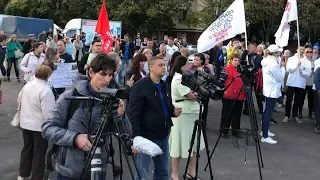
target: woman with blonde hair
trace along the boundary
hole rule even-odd
[[[143,50],[142,54],[144,54],[147,58],[147,60],[144,65],[144,70],[147,76],[149,74],[148,61],[152,60],[153,55],[153,51],[150,49],[146,49],[144,50]]]
[[[65,49],[68,54],[73,55],[73,49],[74,47],[72,43],[71,42],[69,37],[65,37],[64,40],[66,45],[66,49]]]
[[[55,99],[51,89],[47,85],[47,81],[52,72],[51,68],[45,65],[41,65],[36,68],[35,73],[35,79],[25,85],[19,94],[18,101],[21,105],[20,118],[20,126],[22,130],[23,138],[23,147],[21,153],[20,166],[19,171],[19,175],[18,180],[32,179],[33,180],[43,180],[44,173],[45,167],[45,157],[48,144],[48,141],[42,137],[41,132],[41,127],[44,121],[48,119],[50,112],[54,109]]]

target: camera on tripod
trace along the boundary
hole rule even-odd
[[[187,70],[182,72],[182,80],[181,84],[186,86],[190,88],[192,91],[197,92],[200,99],[202,99],[209,98],[214,99],[215,92],[220,90],[224,88],[224,84],[218,81],[216,76],[207,73],[200,70]]]

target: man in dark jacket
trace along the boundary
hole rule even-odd
[[[132,126],[132,131],[133,137],[141,136],[150,140],[157,144],[162,150],[163,154],[153,159],[155,168],[154,173],[154,179],[165,180],[169,179],[169,146],[168,142],[170,129],[173,124],[171,118],[172,117],[181,115],[182,109],[173,107],[170,92],[165,82],[161,78],[166,74],[165,61],[162,59],[157,59],[149,62],[150,75],[136,82],[132,87],[129,99],[128,116]],[[135,158],[137,169],[141,179],[145,179],[148,177],[149,167],[151,160],[150,156],[139,153]],[[134,153],[136,153],[135,149],[132,147]]]
[[[43,32],[39,34],[38,38],[40,42],[42,42],[46,43],[47,37],[46,31],[43,31]]]
[[[4,62],[6,53],[6,50],[5,45],[6,47],[8,37],[6,35],[2,34],[0,36],[0,69],[3,77],[6,77],[6,70],[4,66]],[[1,78],[0,80],[1,82]]]
[[[253,65],[254,73],[257,73],[260,68],[262,68],[261,63],[261,62],[263,58],[262,56],[257,54],[257,44],[253,43],[250,43],[249,46],[249,51],[248,58],[249,62]],[[263,106],[262,102],[264,99],[264,98],[261,91],[260,93],[255,92],[258,108],[260,113],[262,114],[263,112]],[[244,103],[243,115],[244,114],[249,115],[248,109],[248,105],[246,100]],[[253,87],[256,87],[255,83],[254,85],[253,83]]]
[[[224,58],[223,48],[222,50],[223,43],[221,42],[219,43],[209,51],[210,58],[209,59],[209,63],[214,65],[216,67],[214,72],[219,78],[221,72],[225,65],[224,62],[225,56]]]
[[[35,41],[35,35],[33,34],[29,34],[28,36],[29,40],[24,44],[23,49],[23,53],[25,54],[29,53],[32,49],[32,45]]]
[[[94,57],[98,54],[102,52],[102,45],[101,40],[96,39],[92,41],[91,46],[91,52],[85,54],[82,58],[78,65],[78,69],[80,74],[86,75],[86,72],[89,67],[90,64]]]
[[[118,82],[122,82],[123,78],[123,74],[122,73],[124,68],[124,64],[127,64],[127,69],[130,65],[130,62],[135,52],[134,44],[132,42],[131,43],[128,35],[126,35],[124,36],[124,40],[120,45],[120,51],[122,55],[121,56],[121,64],[120,71],[118,75]]]

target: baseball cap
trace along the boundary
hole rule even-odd
[[[28,37],[32,37],[36,35],[33,34],[29,34]]]
[[[281,48],[277,45],[276,44],[273,44],[269,45],[269,47],[267,49],[270,53],[281,52],[283,51],[283,48]]]

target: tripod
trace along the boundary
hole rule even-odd
[[[230,111],[226,119],[230,118],[231,115],[237,99],[238,99],[240,94],[243,89],[244,88],[245,88],[246,100],[247,98],[249,113],[250,117],[251,133],[247,133],[248,135],[253,136],[256,152],[258,164],[260,179],[263,180],[262,175],[261,168],[263,168],[264,167],[263,162],[258,132],[259,128],[258,127],[254,106],[252,95],[252,88],[251,84],[252,80],[242,76],[242,77],[244,84],[241,88],[238,94],[236,99],[234,101]],[[205,172],[209,164],[210,167],[210,162],[211,158],[212,158],[215,151],[223,133],[224,128],[227,121],[225,121],[223,125],[218,138],[212,151],[208,162],[205,168]],[[231,85],[235,78],[239,77],[241,76],[235,76],[237,77],[233,78],[229,85],[226,88],[226,89]],[[228,130],[230,130],[229,127]],[[238,131],[240,130],[235,130]]]
[[[187,173],[189,165],[190,160],[191,158],[191,154],[193,151],[194,142],[197,134],[197,138],[196,161],[196,172],[195,177],[191,177],[192,179],[197,180],[198,178],[198,172],[199,164],[200,152],[201,132],[203,135],[205,145],[206,153],[210,170],[210,179],[213,180],[214,176],[213,175],[211,164],[211,163],[209,160],[209,156],[210,152],[208,146],[208,142],[206,130],[205,123],[202,119],[202,113],[203,105],[203,101],[202,101],[198,99],[198,103],[200,104],[199,117],[199,119],[195,121],[192,135],[192,139],[191,139],[188,158],[184,174],[183,176],[185,180],[187,177]],[[189,174],[188,174],[189,176],[191,175]]]
[[[80,180],[83,180],[85,177],[90,165],[91,165],[91,180],[104,180],[106,177],[106,172],[102,168],[102,163],[101,159],[102,155],[102,149],[105,147],[108,161],[111,152],[111,158],[112,158],[111,162],[113,169],[113,175],[115,180],[118,176],[122,180],[123,170],[123,165],[122,154],[125,150],[125,146],[131,147],[131,142],[128,135],[124,134],[120,134],[120,129],[118,123],[114,120],[112,111],[114,110],[114,100],[109,100],[103,99],[105,100],[100,100],[102,107],[102,118],[101,116],[102,121],[93,140],[92,147],[87,156],[85,160],[85,164],[80,177]],[[120,168],[116,168],[114,164],[114,153],[113,146],[112,137],[115,137],[118,141],[119,146]],[[133,171],[129,161],[128,155],[125,153],[123,153],[127,162],[132,179],[134,179]],[[119,133],[113,132],[114,131],[113,127]],[[134,165],[136,169],[136,164],[134,164]],[[124,129],[124,125],[122,124],[122,125]]]

